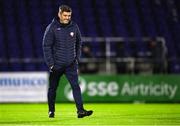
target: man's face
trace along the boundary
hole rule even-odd
[[[58,16],[60,18],[60,22],[64,24],[68,24],[70,22],[71,18],[71,13],[73,12],[63,12],[59,11]]]

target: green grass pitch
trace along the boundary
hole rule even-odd
[[[49,119],[47,113],[47,104],[27,104],[0,104],[0,126],[114,126],[127,125],[151,125],[155,126],[164,125],[180,125],[180,104],[112,104],[85,104],[85,108],[94,110],[93,116],[78,119],[76,113],[75,104],[66,104],[62,103],[56,104],[56,113],[55,118]]]

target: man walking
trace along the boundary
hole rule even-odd
[[[66,5],[61,5],[59,8],[58,17],[54,18],[52,22],[48,25],[44,34],[43,41],[43,50],[46,64],[47,64],[50,70],[50,74],[49,81],[50,82],[48,92],[48,96],[49,116],[50,118],[54,118],[55,114],[55,104],[56,92],[58,85],[59,80],[62,75],[65,74],[72,87],[73,95],[76,105],[78,118],[82,118],[86,116],[90,116],[93,112],[92,110],[88,111],[83,108],[83,103],[82,99],[81,92],[78,82],[78,64],[80,56],[81,50],[81,35],[78,27],[76,23],[72,21],[71,22],[71,17],[72,11],[70,7]]]

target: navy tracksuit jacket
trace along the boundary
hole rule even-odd
[[[78,76],[77,72],[78,66],[77,62],[79,61],[81,50],[81,35],[78,27],[77,24],[72,21],[68,24],[62,24],[60,23],[58,18],[54,18],[52,22],[48,25],[44,34],[43,41],[43,49],[45,61],[48,66],[49,67],[53,66],[53,70],[50,73],[50,78],[49,76],[50,82],[48,92],[48,99],[49,111],[53,112],[55,111],[55,107],[56,89],[57,89],[59,80],[63,73],[64,74],[65,74],[72,87],[73,94],[77,109],[79,111],[83,110],[83,103],[82,101],[80,88],[78,82]]]
[[[52,66],[53,66],[57,69],[58,69],[65,66],[70,64],[75,60],[79,60],[80,56],[81,48],[81,37],[79,29],[77,25],[73,22],[72,21],[67,25],[60,24],[60,23],[57,18],[54,18],[51,24],[48,25],[45,32],[43,40],[43,48],[45,59],[46,62],[49,67]]]

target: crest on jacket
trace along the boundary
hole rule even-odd
[[[74,32],[70,32],[70,36],[73,37],[74,36]]]

